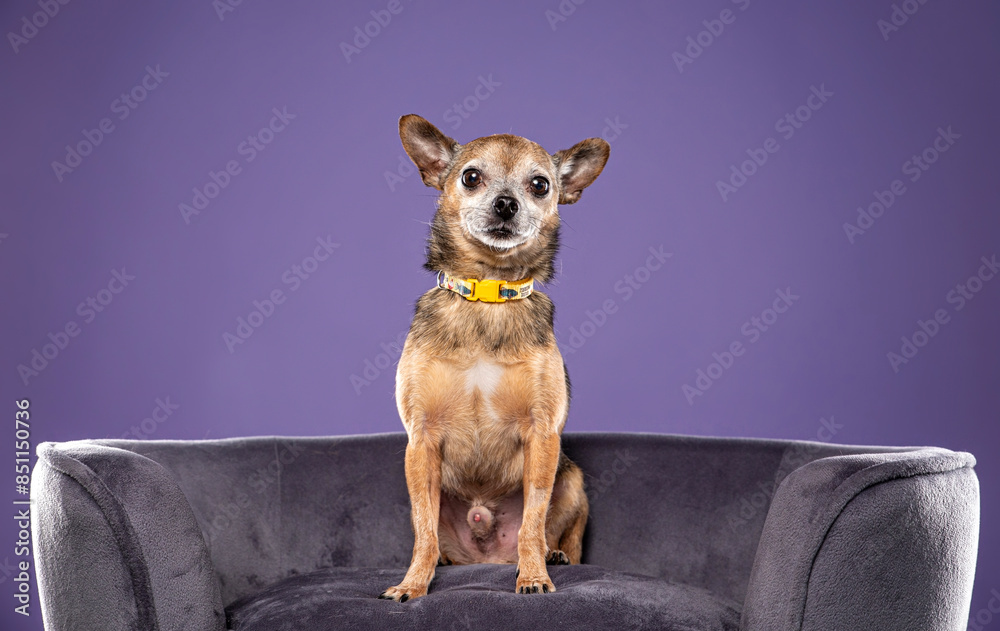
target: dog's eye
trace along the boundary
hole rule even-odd
[[[473,188],[479,184],[482,180],[482,175],[480,171],[476,169],[468,169],[462,173],[462,183],[469,188]]]
[[[547,179],[543,177],[537,176],[531,180],[530,187],[533,193],[538,196],[543,196],[549,191],[549,183]]]

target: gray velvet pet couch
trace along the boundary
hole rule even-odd
[[[973,580],[979,524],[979,492],[972,455],[933,448],[877,448],[772,440],[720,439],[642,434],[568,434],[563,448],[586,472],[591,507],[582,566],[550,566],[556,594],[515,595],[513,565],[439,566],[428,596],[402,604],[375,598],[402,578],[411,555],[412,537],[403,468],[404,434],[329,438],[261,438],[208,441],[84,441],[40,444],[33,480],[35,554],[41,605],[46,630],[325,631],[335,629],[606,629],[812,631],[929,631],[966,629]]]

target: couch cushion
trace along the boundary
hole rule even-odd
[[[522,595],[514,593],[514,565],[478,565],[438,567],[429,595],[403,604],[377,599],[378,594],[402,580],[405,569],[331,568],[287,578],[227,606],[228,628],[237,631],[325,631],[337,629],[425,629],[467,631],[497,628],[522,629],[578,628],[583,629],[656,629],[660,631],[735,631],[739,628],[740,606],[699,588],[669,583],[660,579],[608,570],[592,565],[550,566],[549,573],[558,590],[555,594]]]

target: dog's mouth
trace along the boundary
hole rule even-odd
[[[507,225],[495,225],[474,231],[473,234],[479,241],[494,250],[510,250],[528,241],[529,236]]]
[[[509,239],[518,234],[515,231],[505,226],[497,226],[495,227],[487,228],[485,231],[488,235],[496,239]]]
[[[532,236],[530,229],[526,232],[518,229],[510,222],[492,222],[476,225],[475,221],[467,225],[468,233],[479,242],[494,250],[511,250],[528,241]]]

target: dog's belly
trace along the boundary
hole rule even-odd
[[[469,511],[473,504],[448,493],[442,493],[440,509],[439,532],[441,548],[449,562],[459,564],[486,563],[516,563],[518,559],[517,542],[523,514],[523,494],[518,490],[510,495],[497,501],[489,501],[484,507],[492,513],[490,529],[482,533],[474,533],[468,522]]]

